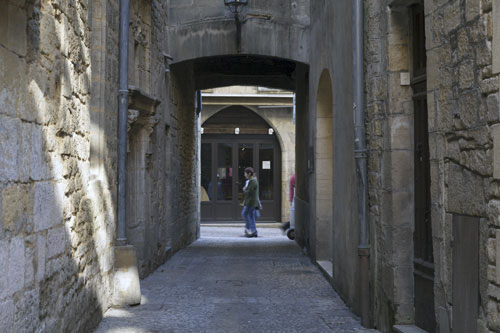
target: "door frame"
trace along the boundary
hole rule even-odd
[[[208,143],[212,144],[211,153],[211,161],[212,165],[211,170],[211,179],[213,184],[216,184],[217,172],[217,153],[219,143],[228,143],[232,144],[232,162],[233,170],[232,185],[231,218],[221,218],[217,217],[217,205],[225,204],[222,202],[218,202],[213,192],[211,197],[215,199],[207,202],[200,202],[200,220],[205,223],[243,222],[241,215],[241,206],[238,197],[238,181],[238,147],[240,143],[250,143],[254,145],[253,158],[253,167],[258,178],[259,166],[261,161],[259,161],[259,144],[264,143],[272,143],[274,147],[273,157],[275,166],[273,168],[273,200],[261,200],[265,212],[266,205],[271,204],[274,211],[274,216],[269,220],[259,220],[259,222],[281,222],[282,182],[281,178],[282,174],[281,147],[279,141],[275,135],[242,135],[220,134],[202,134],[201,139],[201,144]],[[203,216],[203,212],[209,211],[209,216]],[[214,185],[212,192],[216,189]]]
[[[433,241],[431,217],[430,168],[430,159],[428,125],[427,94],[427,59],[425,41],[425,17],[423,0],[409,7],[409,12],[411,59],[411,82],[413,105],[413,112],[414,180],[414,229],[413,238],[414,256],[413,260],[414,278],[414,293],[415,325],[429,332],[434,332],[436,328],[434,281],[435,276],[433,250]]]

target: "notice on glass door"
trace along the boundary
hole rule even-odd
[[[271,161],[262,161],[262,168],[263,170],[267,169],[271,169]]]

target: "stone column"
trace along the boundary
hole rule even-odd
[[[139,111],[135,110],[128,110],[132,116],[128,118],[134,120],[130,124],[127,163],[127,191],[128,195],[127,202],[128,211],[127,218],[127,237],[130,243],[134,245],[138,253],[138,260],[140,277],[148,273],[143,270],[144,262],[147,255],[147,249],[144,245],[149,243],[148,228],[152,221],[150,222],[152,197],[151,176],[148,170],[148,161],[152,153],[151,146],[151,135],[157,122],[156,118],[152,116],[141,116]]]
[[[115,247],[115,268],[113,304],[117,306],[140,304],[141,298],[139,275],[143,276],[148,273],[147,268],[148,256],[147,251],[150,240],[147,233],[148,225],[152,223],[150,219],[151,189],[151,180],[148,175],[148,158],[151,154],[151,135],[157,122],[156,114],[156,107],[160,101],[147,95],[134,87],[129,87],[129,97],[127,157],[127,205],[128,209],[127,216],[127,238],[131,245]]]

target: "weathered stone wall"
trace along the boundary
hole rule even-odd
[[[153,22],[153,13],[152,9],[154,2],[148,1],[136,1],[131,3],[130,16],[129,45],[129,85],[140,92],[141,97],[129,96],[129,123],[127,159],[127,238],[137,251],[139,274],[141,278],[146,276],[165,260],[166,252],[166,222],[164,216],[165,211],[158,208],[162,205],[164,188],[154,186],[158,182],[163,182],[163,177],[154,172],[165,158],[164,149],[157,147],[157,139],[163,144],[164,131],[156,132],[164,126],[157,104],[163,102],[151,90],[154,79],[161,86],[162,81],[158,77],[162,78],[163,71],[151,72],[152,52],[160,46],[152,43],[154,29],[155,33],[159,34],[158,30],[163,28],[164,21]],[[149,99],[145,106],[135,101],[147,96]],[[161,13],[162,7],[156,7],[157,12]],[[162,17],[159,15],[154,18]]]
[[[400,72],[409,72],[409,23],[407,9],[388,11],[388,1],[365,1],[365,46],[366,76],[366,121],[367,147],[369,151],[368,169],[371,235],[372,249],[372,272],[374,324],[383,331],[388,331],[395,322],[402,324],[413,322],[413,277],[412,262],[413,248],[408,244],[413,244],[413,141],[412,134],[413,118],[412,91],[410,87],[400,85]]]
[[[174,140],[178,143],[171,150],[172,156],[179,156],[178,160],[173,162],[172,168],[172,181],[167,199],[175,213],[171,220],[166,224],[169,231],[169,242],[174,249],[178,249],[189,244],[199,236],[199,181],[198,176],[199,154],[199,116],[195,111],[195,97],[194,76],[190,67],[181,64],[172,69],[169,93],[172,97],[172,105],[176,108],[172,109],[171,119],[173,128],[176,132]]]
[[[352,45],[351,40],[352,24],[352,1],[331,1],[320,0],[311,2],[311,23],[309,91],[309,106],[308,123],[310,127],[308,141],[309,153],[306,160],[314,157],[318,147],[313,146],[316,135],[323,136],[328,135],[315,126],[319,103],[318,92],[321,75],[325,69],[332,80],[332,104],[333,154],[333,203],[333,215],[330,220],[332,232],[331,236],[333,273],[333,285],[345,301],[355,312],[359,312],[359,265],[357,249],[359,236],[356,202],[356,181],[355,174],[353,117],[352,82]],[[311,214],[306,220],[309,238],[310,249],[315,259],[316,235],[316,227],[317,219],[314,211],[317,206],[315,201],[321,184],[315,184],[314,173],[324,172],[319,165],[313,165],[312,169],[308,170]],[[339,36],[339,31],[345,38]]]
[[[287,0],[271,1],[260,0],[256,1],[250,1],[242,16],[242,24],[241,53],[272,56],[290,59],[307,63],[308,57],[308,30],[310,14],[310,0]],[[220,2],[211,0],[171,0],[169,4],[169,36],[175,47],[169,50],[176,62],[202,57],[232,54],[237,54],[236,45],[236,27],[233,14]]]
[[[426,36],[428,84],[429,138],[432,184],[431,182],[433,232],[435,265],[435,306],[445,308],[451,319],[453,312],[452,273],[452,213],[480,217],[479,267],[480,301],[478,329],[500,330],[498,314],[497,281],[489,274],[496,262],[490,246],[494,243],[498,214],[495,210],[495,202],[498,197],[498,185],[492,178],[492,144],[489,127],[499,121],[498,100],[499,77],[492,74],[492,54],[491,50],[492,28],[492,1],[469,1],[437,4],[432,1],[425,1],[426,25],[430,31]]]
[[[492,1],[424,1],[426,32],[427,66],[427,95],[429,142],[431,165],[431,187],[433,240],[435,269],[434,301],[437,322],[453,318],[452,268],[453,214],[469,215],[480,218],[479,270],[481,302],[479,312],[478,330],[498,330],[498,302],[496,298],[495,257],[495,227],[498,216],[496,209],[497,185],[493,179],[492,142],[490,131],[491,125],[498,122],[498,76],[492,75]],[[414,322],[413,303],[413,244],[413,226],[414,222],[413,153],[413,106],[410,87],[400,83],[400,74],[410,71],[409,19],[407,6],[413,1],[365,1],[365,38],[367,133],[369,160],[370,220],[372,227],[372,253],[374,322],[379,329],[387,332],[394,323],[409,324]]]
[[[135,121],[131,122],[127,162],[129,187],[129,211],[127,225],[128,238],[137,250],[140,277],[145,277],[165,261],[170,254],[187,245],[200,236],[196,226],[199,219],[198,206],[197,168],[199,156],[197,147],[198,131],[197,117],[194,106],[194,87],[189,85],[191,80],[185,78],[186,73],[166,72],[168,68],[164,54],[168,52],[169,39],[165,31],[168,22],[167,5],[162,1],[138,1],[132,3],[131,10],[129,44],[130,59],[129,66],[130,78],[128,83],[141,93],[137,100],[148,99],[147,107],[139,103],[135,103],[133,94],[129,106],[130,111],[140,104],[144,109],[140,110]]]
[[[0,5],[0,263],[4,268],[0,273],[0,331],[88,331],[99,322],[103,312],[110,306],[113,292],[113,249],[115,236],[117,137],[116,131],[117,115],[119,28],[119,1],[53,1],[40,2],[26,1],[4,1]],[[199,233],[196,227],[198,219],[196,175],[197,155],[197,117],[184,91],[174,84],[173,74],[165,74],[164,52],[168,49],[166,4],[162,1],[133,2],[131,9],[130,60],[130,84],[145,97],[155,101],[143,135],[134,143],[134,134],[129,148],[139,147],[137,159],[144,162],[144,192],[128,191],[129,198],[148,199],[148,207],[143,211],[140,237],[130,234],[129,241],[140,249],[138,258],[141,277],[146,275],[167,259],[169,247],[175,251],[193,241]],[[131,124],[131,131],[135,131],[138,124]]]
[[[1,195],[0,264],[3,268],[0,272],[0,330],[4,332],[17,331],[87,331],[100,320],[103,310],[109,306],[113,257],[110,249],[113,243],[114,221],[113,179],[105,178],[98,182],[91,182],[90,163],[90,83],[92,79],[91,44],[92,7],[90,1],[69,1],[3,1],[0,5],[0,187]]]

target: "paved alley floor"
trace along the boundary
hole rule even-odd
[[[243,227],[202,227],[200,239],[187,248],[178,252],[166,263],[141,283],[143,298],[141,306],[108,310],[96,332],[291,332],[364,332],[358,318],[351,313],[320,272],[301,251],[295,242],[288,240],[277,228],[259,228],[259,238],[242,238]]]

